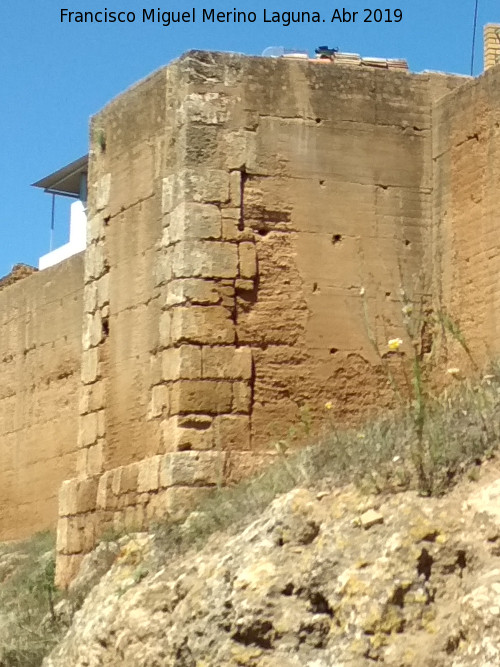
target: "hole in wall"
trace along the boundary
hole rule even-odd
[[[321,187],[325,187],[325,179],[320,179],[319,182],[319,184]]]
[[[108,337],[109,333],[109,318],[105,317],[106,318],[102,318],[102,330],[104,338]]]
[[[409,247],[411,244],[410,240],[406,239],[405,239],[404,243],[406,247]]]
[[[338,348],[332,347],[329,351],[330,355],[335,355],[339,350]]]
[[[319,283],[315,282],[314,281],[312,289],[312,293],[316,293],[318,290],[318,284]]]
[[[390,298],[391,296],[391,292],[389,291],[387,292],[385,292],[385,296],[386,298]]]
[[[264,237],[268,235],[269,231],[270,230],[262,228],[258,230],[258,234],[262,237]]]
[[[322,120],[321,118],[317,117],[315,120],[316,124],[321,124]]]
[[[336,245],[340,243],[342,240],[342,235],[340,234],[334,234],[331,239],[332,245]]]

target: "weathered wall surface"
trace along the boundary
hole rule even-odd
[[[54,526],[57,518],[57,494],[62,481],[74,475],[78,424],[77,412],[80,368],[83,255],[78,255],[49,270],[31,275],[0,290],[0,533],[2,539],[21,538]]]
[[[346,420],[390,401],[386,375],[381,371],[368,334],[384,348],[389,337],[401,334],[400,286],[416,298],[428,287],[423,275],[430,245],[432,208],[431,113],[433,99],[458,83],[457,79],[435,75],[422,76],[193,52],[118,98],[93,119],[89,192],[89,246],[85,258],[84,321],[78,476],[61,487],[59,535],[59,581],[70,578],[82,555],[106,528],[141,527],[156,515],[177,515],[218,482],[237,480],[274,456],[272,439],[283,435],[305,408],[317,419],[325,418],[325,401],[334,403],[333,417]]]
[[[434,140],[433,144],[435,221],[438,237],[435,244],[436,254],[434,262],[440,279],[435,290],[454,322],[458,324],[476,362],[480,365],[500,353],[500,233],[499,215],[500,161],[500,69],[495,67],[478,79],[471,81],[436,103],[434,114]],[[465,355],[456,342],[451,346],[457,366],[466,362]]]

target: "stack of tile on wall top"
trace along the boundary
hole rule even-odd
[[[377,68],[402,70],[407,71],[409,68],[406,59],[392,59],[369,57],[361,57],[358,53],[338,52],[331,56],[321,56],[311,60],[311,62],[325,64],[329,63],[339,65],[358,66],[373,67]]]

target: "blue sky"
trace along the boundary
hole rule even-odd
[[[199,1],[149,5],[147,1],[43,0],[3,0],[0,5],[0,276],[8,273],[15,262],[37,265],[38,257],[49,250],[51,197],[29,185],[86,153],[88,119],[112,98],[138,80],[190,49],[235,51],[259,56],[270,45],[304,49],[312,55],[316,46],[326,44],[366,56],[407,58],[413,72],[428,69],[468,74],[470,70],[472,31],[475,0],[352,1],[342,5],[316,0],[301,3],[272,0],[248,2]],[[262,21],[263,11],[314,10],[329,18],[335,7],[360,12],[355,23],[294,24],[287,27]],[[137,18],[132,24],[98,24],[60,23],[61,8],[73,11],[97,11],[106,8],[110,11],[134,11]],[[159,7],[164,11],[185,11],[197,7],[197,23],[174,24],[167,28],[155,23],[142,23],[142,10]],[[500,3],[489,0],[479,0],[475,74],[482,70],[482,27],[489,22],[500,22]],[[257,21],[252,24],[208,24],[199,19],[202,9],[214,7],[217,11],[256,11]],[[404,17],[400,23],[364,23],[364,8],[401,9]],[[66,202],[58,198],[56,213],[56,246],[67,242],[68,218]]]

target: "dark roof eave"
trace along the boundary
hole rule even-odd
[[[88,155],[85,155],[55,172],[47,176],[32,184],[35,187],[43,188],[45,192],[66,196],[78,197],[80,193],[80,183],[81,175],[88,172]]]

